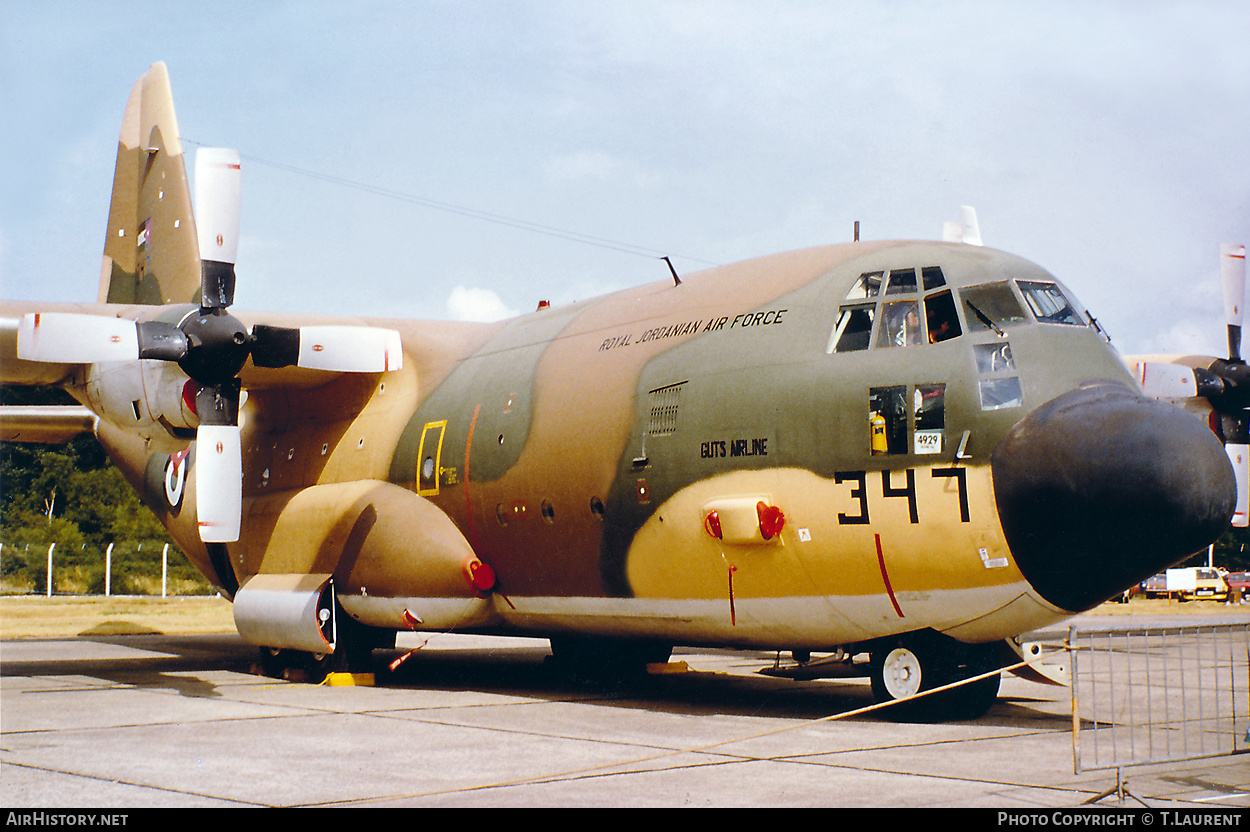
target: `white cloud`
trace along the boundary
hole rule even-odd
[[[478,288],[469,288],[458,284],[452,291],[447,301],[447,309],[453,319],[462,321],[487,322],[500,320],[518,315],[517,311],[509,308],[497,293],[491,290]]]

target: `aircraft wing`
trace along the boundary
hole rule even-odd
[[[84,433],[93,433],[99,417],[87,407],[55,405],[0,406],[0,441],[42,444],[62,444]]]

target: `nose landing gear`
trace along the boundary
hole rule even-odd
[[[918,722],[976,719],[986,713],[996,700],[1000,682],[999,674],[915,699],[907,698],[995,670],[998,666],[998,644],[966,644],[932,631],[918,631],[884,642],[871,651],[871,683],[875,702],[900,702],[883,712],[899,721]]]

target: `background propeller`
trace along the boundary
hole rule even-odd
[[[201,258],[200,305],[175,324],[157,320],[136,322],[117,318],[71,313],[38,313],[24,316],[18,327],[18,357],[27,360],[61,363],[91,363],[143,359],[175,362],[195,385],[194,405],[199,420],[195,469],[198,521],[201,540],[207,543],[233,542],[239,539],[242,497],[242,442],[238,417],[242,394],[238,374],[250,357],[256,366],[274,368],[292,366],[329,371],[374,373],[402,369],[402,344],[397,331],[370,327],[318,326],[295,328],[255,325],[251,331],[228,311],[234,300],[236,259],[239,230],[241,168],[237,150],[208,148],[197,151],[195,217]]]
[[[1206,395],[1221,418],[1221,430],[1237,481],[1238,498],[1233,521],[1233,526],[1246,527],[1250,522],[1250,404],[1250,369],[1240,356],[1245,289],[1245,246],[1236,244],[1220,244],[1220,271],[1225,307],[1229,352],[1229,359],[1215,361],[1206,371],[1214,378],[1205,379],[1199,373],[1199,388],[1210,388]]]

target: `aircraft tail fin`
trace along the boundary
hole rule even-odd
[[[197,302],[201,283],[201,266],[190,191],[167,71],[164,63],[156,63],[132,88],[120,134],[104,255],[97,300],[101,303],[153,304]]]

